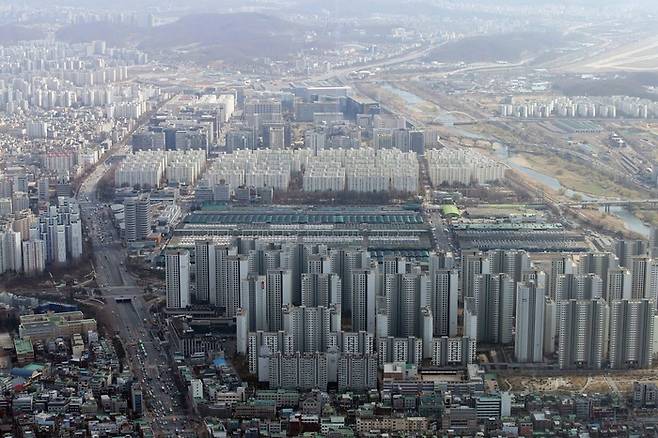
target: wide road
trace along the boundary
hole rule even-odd
[[[168,359],[154,334],[155,329],[147,304],[144,299],[142,288],[138,286],[136,279],[125,267],[126,251],[112,222],[110,209],[96,198],[96,188],[103,175],[111,168],[102,162],[83,182],[77,195],[81,210],[86,235],[91,241],[96,280],[106,302],[103,311],[112,316],[108,319],[114,323],[112,327],[120,337],[126,350],[126,361],[141,385],[146,407],[145,419],[150,423],[156,435],[161,437],[178,436],[189,424],[189,418],[182,406],[180,394],[174,384],[172,371]],[[112,156],[125,154],[129,151],[128,146],[120,146],[111,151]]]
[[[369,70],[377,68],[388,67],[416,60],[428,55],[430,51],[444,44],[446,43],[434,44],[425,45],[403,53],[386,58],[358,65],[352,65],[348,67],[336,69],[329,72],[304,78],[298,78],[311,82],[316,82],[325,81],[333,79],[337,79],[340,81],[344,81],[350,73],[356,71]]]

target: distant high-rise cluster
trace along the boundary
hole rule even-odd
[[[73,196],[76,181],[98,163],[107,151],[124,140],[136,126],[139,119],[152,110],[167,96],[158,87],[130,82],[129,69],[147,62],[147,56],[138,50],[110,48],[103,40],[79,44],[69,44],[52,40],[34,40],[14,43],[1,48],[0,72],[4,75],[0,81],[0,118],[7,129],[2,134],[3,178],[20,175],[28,181],[36,183],[37,203],[31,203],[31,192],[26,185],[12,187],[10,192],[3,190],[1,197],[12,199],[13,214],[30,207],[35,213],[48,210],[52,198]]]
[[[134,152],[140,150],[179,150],[202,149],[208,152],[212,145],[217,144],[218,134],[233,115],[236,107],[234,94],[227,93],[221,94],[205,94],[190,102],[186,102],[192,110],[183,112],[176,115],[159,114],[151,119],[148,124],[140,129],[132,135],[132,148]]]
[[[128,66],[147,63],[147,57],[143,52],[108,48],[103,41],[92,42],[87,45],[70,45],[60,42],[34,41],[1,48],[2,56],[6,61],[0,62],[0,72],[11,73],[14,78],[9,81],[3,80],[0,84],[0,109],[10,113],[35,109],[47,110],[59,107],[70,108],[77,105],[107,107],[124,114],[120,117],[137,118],[144,112],[144,108],[123,99],[121,89],[113,85],[128,80]],[[33,125],[32,134],[44,134],[43,128]]]
[[[500,104],[499,113],[502,117],[533,118],[547,118],[551,117],[574,118],[615,118],[620,117],[645,119],[655,117],[658,113],[658,105],[651,100],[626,96],[615,96],[611,97],[600,97],[596,98],[588,97],[559,97],[543,101],[533,101],[516,104]]]
[[[28,275],[36,275],[42,273],[48,265],[62,265],[75,262],[81,258],[83,251],[83,244],[82,227],[79,208],[74,199],[59,197],[57,205],[51,205],[36,217],[26,206],[13,214],[4,216],[0,238],[0,273],[11,272]]]
[[[404,118],[382,112],[378,102],[354,94],[350,86],[298,86],[293,84],[290,89],[277,92],[271,91],[256,92],[246,97],[241,89],[236,92],[236,106],[245,108],[240,119],[233,119],[225,136],[225,145],[227,150],[266,148],[276,150],[290,148],[297,145],[296,133],[288,119],[290,113],[295,122],[310,125],[303,133],[303,144],[315,157],[321,150],[334,149],[358,149],[366,145],[378,150],[393,149],[422,155],[426,149],[438,147],[438,134],[433,128],[423,129],[409,128]]]

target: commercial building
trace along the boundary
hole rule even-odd
[[[356,431],[360,434],[365,434],[376,431],[381,432],[388,432],[399,433],[404,435],[421,434],[427,431],[429,426],[429,419],[424,417],[403,417],[381,416],[371,418],[365,417],[357,417],[356,422]]]
[[[34,352],[34,348],[30,338],[20,338],[16,337],[18,338],[14,338],[14,347],[16,354],[17,365],[21,366],[26,365],[34,361],[35,357]]]
[[[209,205],[202,210],[193,212],[185,218],[182,224],[177,227],[172,244],[177,246],[177,238],[187,242],[191,239],[222,238],[226,244],[234,238],[257,239],[269,242],[298,241],[309,244],[323,244],[333,247],[366,247],[374,257],[381,257],[386,254],[401,254],[412,257],[427,257],[432,247],[430,227],[418,211],[379,207],[343,208],[313,207],[303,206],[293,207],[244,208],[240,207],[228,208]],[[187,247],[192,247],[194,242],[189,242]]]
[[[77,311],[71,312],[52,313],[44,314],[24,315],[20,316],[19,334],[21,338],[28,338],[34,341],[43,340],[58,337],[70,337],[76,333],[85,336],[91,331],[96,331],[97,327],[96,320],[85,318],[82,312]]]

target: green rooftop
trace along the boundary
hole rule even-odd
[[[459,209],[453,204],[446,204],[441,207],[441,211],[443,216],[446,217],[460,217],[461,213]]]
[[[32,343],[30,339],[18,338],[14,338],[14,345],[17,355],[23,355],[35,352],[34,351]]]

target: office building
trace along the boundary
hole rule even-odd
[[[149,195],[142,195],[142,196],[127,198],[124,202],[125,228],[125,240],[130,243],[142,241],[146,240],[151,233],[152,214]]]
[[[273,150],[284,149],[286,144],[285,137],[285,129],[283,125],[270,125],[268,131],[268,142],[267,147]]]
[[[142,416],[144,408],[143,403],[143,395],[141,390],[139,384],[135,383],[131,385],[131,405],[134,416]]]
[[[169,309],[185,309],[190,303],[190,258],[188,250],[180,250],[176,251],[169,251],[165,253],[166,287],[166,307]]]

